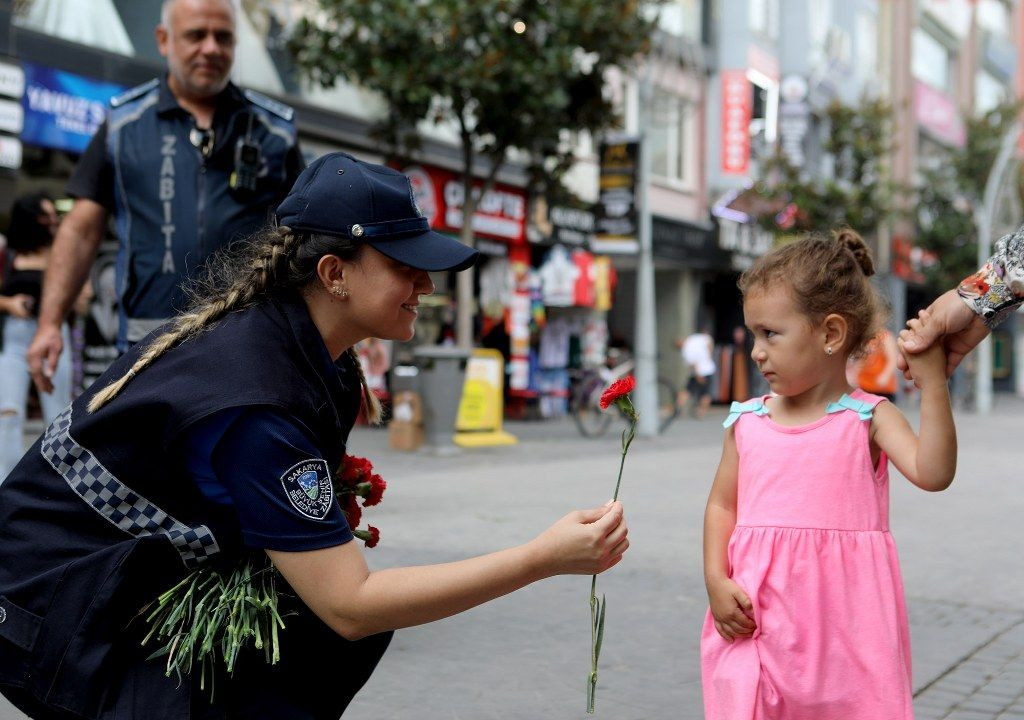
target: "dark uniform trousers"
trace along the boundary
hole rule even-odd
[[[120,359],[46,430],[0,487],[0,688],[16,706],[34,718],[203,718],[337,718],[367,679],[390,641],[390,632],[350,643],[334,633],[298,600],[281,636],[281,663],[269,667],[260,652],[242,658],[232,678],[217,681],[214,705],[191,678],[164,677],[164,658],[145,660],[155,647],[139,647],[144,625],[139,611],[192,570],[209,563],[236,564],[244,553],[234,513],[207,500],[186,475],[180,437],[192,424],[222,409],[258,405],[279,408],[298,419],[311,432],[331,469],[339,466],[361,397],[354,367],[325,365],[322,340],[298,294],[288,294],[228,317],[205,333],[174,348],[131,381],[113,401],[91,415],[86,407],[94,392],[124,374],[147,343],[141,343]]]

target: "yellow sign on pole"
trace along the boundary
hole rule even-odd
[[[500,352],[490,349],[475,349],[467,364],[464,385],[456,422],[455,444],[462,447],[477,447],[517,444],[517,438],[502,429],[503,415],[503,393],[504,359]]]

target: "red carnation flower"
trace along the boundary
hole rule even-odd
[[[383,478],[378,474],[375,473],[369,476],[368,482],[363,484],[368,485],[368,492],[364,495],[363,506],[365,507],[377,505],[381,500],[387,485]]]
[[[341,479],[344,485],[352,487],[363,481],[372,473],[372,465],[368,459],[347,455],[343,459],[341,474]]]
[[[362,511],[357,501],[357,495],[350,493],[344,495],[342,500],[343,508],[349,527],[355,529],[361,521]]]
[[[613,383],[605,390],[600,399],[600,406],[602,410],[607,409],[611,404],[616,402],[621,398],[627,395],[635,389],[636,381],[632,375],[628,375]]]
[[[357,530],[353,531],[354,536],[364,541],[366,548],[372,548],[378,544],[380,537],[380,532],[375,526],[368,526],[368,530]]]

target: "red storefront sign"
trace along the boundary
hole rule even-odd
[[[458,234],[463,227],[465,194],[462,178],[453,172],[431,166],[410,166],[403,170],[412,183],[415,200],[433,229]],[[498,239],[511,244],[526,244],[526,225],[527,201],[525,192],[517,188],[496,183],[489,191],[480,198],[472,223],[474,234],[484,237]],[[479,194],[483,182],[474,183],[474,192]]]
[[[749,128],[752,114],[753,92],[744,70],[725,70],[720,73],[721,83],[721,173],[725,175],[745,175],[749,172],[750,142]]]

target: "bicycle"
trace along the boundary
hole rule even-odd
[[[610,409],[606,411],[600,408],[600,398],[607,386],[631,373],[635,367],[635,361],[630,358],[610,368],[606,367],[587,368],[579,373],[571,398],[571,409],[576,424],[581,434],[586,437],[599,437],[607,431],[612,422],[614,412]],[[658,432],[662,434],[681,413],[677,405],[678,391],[674,384],[665,377],[659,376],[657,382]],[[616,410],[621,418],[625,419],[625,415],[616,406]]]

